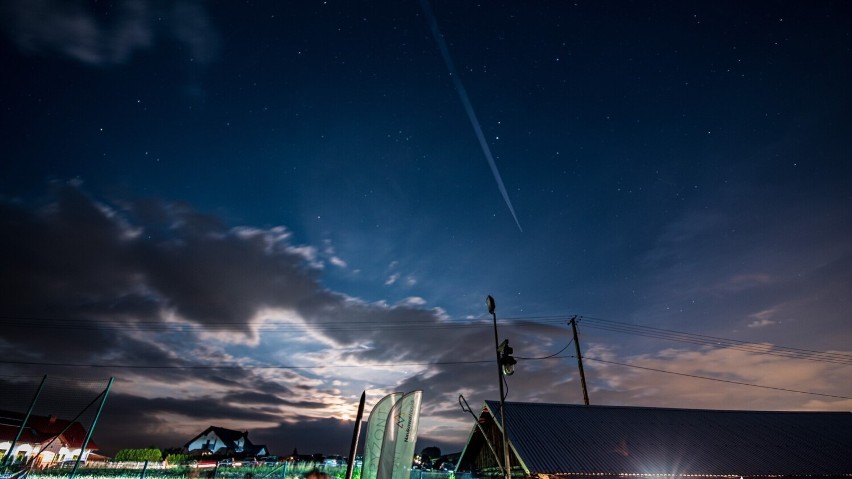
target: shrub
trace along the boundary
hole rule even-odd
[[[168,454],[166,458],[167,462],[172,465],[181,464],[185,463],[190,460],[190,456],[187,454]]]
[[[140,462],[147,461],[158,461],[162,460],[162,453],[160,449],[152,448],[148,448],[144,449],[124,449],[117,452],[114,461],[136,461]]]

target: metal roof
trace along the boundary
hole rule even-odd
[[[573,474],[728,475],[829,475],[852,474],[852,412],[789,412],[681,409],[613,406],[594,406],[506,402],[506,425],[513,450],[528,474]],[[482,414],[492,413],[499,428],[499,401],[485,401]]]

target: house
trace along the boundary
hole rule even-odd
[[[185,446],[186,452],[200,454],[207,453],[224,456],[227,455],[243,457],[258,457],[270,455],[265,445],[255,445],[248,438],[248,431],[239,431],[215,426],[211,426],[188,442]]]
[[[551,479],[569,476],[573,479],[634,476],[699,477],[835,477],[852,475],[852,412],[785,412],[681,409],[507,402],[505,406],[513,478]],[[479,419],[479,427],[474,426],[457,465],[457,471],[475,471],[484,475],[501,476],[500,468],[483,434],[487,435],[502,463],[502,435],[499,401],[485,401]]]
[[[0,455],[9,462],[27,462],[32,460],[37,467],[76,459],[82,455],[82,461],[86,462],[92,452],[99,447],[91,439],[85,449],[81,451],[84,442],[88,433],[84,426],[78,422],[73,422],[53,416],[30,415],[22,430],[25,414],[9,411],[0,411]]]

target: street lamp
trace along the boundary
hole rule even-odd
[[[508,345],[508,339],[506,339],[497,347],[498,355],[498,363],[500,364],[503,375],[510,376],[515,373],[515,364],[518,362],[511,356],[513,352],[513,348]]]
[[[508,344],[508,340],[504,340],[503,343],[499,343],[499,338],[497,329],[496,306],[493,296],[488,295],[486,299],[487,308],[493,319],[494,333],[498,372],[500,414],[501,418],[501,425],[503,437],[504,468],[505,474],[507,479],[511,479],[510,453],[505,418],[504,392],[503,377],[513,374],[516,361],[511,355],[513,351]]]

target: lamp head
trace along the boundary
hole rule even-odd
[[[517,362],[513,356],[513,348],[508,343],[508,339],[502,342],[498,347],[499,361],[503,375],[508,376],[514,374]]]
[[[515,374],[515,364],[519,363],[511,356],[507,355],[500,358],[500,366],[503,371],[503,376],[510,376]]]
[[[496,307],[494,299],[491,295],[488,295],[486,299],[486,303],[488,310],[489,314],[494,314]]]

